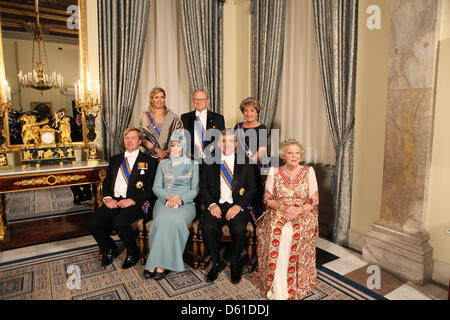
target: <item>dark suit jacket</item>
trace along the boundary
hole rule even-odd
[[[191,157],[193,157],[194,147],[194,134],[195,136],[194,122],[196,119],[196,110],[181,115],[181,120],[183,123],[183,127],[190,133],[191,141]],[[223,115],[207,110],[207,117],[206,130],[215,128],[221,131],[225,129],[225,123]],[[206,140],[205,143],[206,147],[212,142],[215,140],[213,139],[211,140]],[[206,148],[206,153],[211,151]]]
[[[129,180],[126,198],[132,198],[140,207],[146,200],[150,200],[152,209],[154,202],[154,196],[152,190],[153,183],[158,162],[157,160],[139,151],[139,153],[133,166]],[[103,182],[103,197],[108,197],[106,196],[114,197],[114,189],[116,178],[119,173],[120,167],[124,157],[124,152],[111,157],[106,176]],[[149,169],[144,170],[144,174],[141,174],[141,169],[138,169],[138,163],[147,163],[147,168]],[[142,187],[138,187],[143,183]]]
[[[248,205],[254,197],[257,191],[254,170],[249,164],[237,164],[235,159],[233,177],[232,190],[233,204],[237,204],[243,209],[247,211],[247,207]],[[207,209],[212,203],[219,204],[220,196],[220,184],[221,180],[220,165],[215,163],[211,165],[206,165],[200,176],[200,193]]]
[[[83,139],[82,124],[80,127],[74,120],[71,124],[71,138],[73,142],[78,142],[83,141]]]

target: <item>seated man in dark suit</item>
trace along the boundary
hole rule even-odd
[[[229,226],[232,239],[230,261],[231,279],[234,284],[239,283],[241,276],[241,270],[239,264],[240,255],[246,244],[246,230],[250,217],[247,207],[256,192],[256,186],[254,172],[251,166],[243,161],[243,164],[238,163],[236,154],[237,140],[233,130],[228,129],[222,132],[222,136],[217,144],[221,151],[215,158],[220,160],[213,164],[205,166],[200,178],[200,193],[208,210],[204,213],[202,226],[203,238],[211,255],[212,267],[207,276],[207,281],[211,282],[218,278],[218,273],[226,266],[220,258],[220,243],[217,237],[225,223]]]
[[[210,100],[206,91],[202,90],[196,90],[193,95],[192,101],[196,110],[191,112],[185,113],[181,115],[181,120],[183,123],[183,127],[190,133],[191,147],[191,158],[197,160],[204,159],[206,155],[212,151],[209,146],[213,139],[209,140],[206,139],[206,132],[210,129],[216,129],[220,131],[225,130],[225,124],[224,117],[220,114],[207,110]],[[201,161],[199,161],[200,165]]]
[[[118,255],[117,247],[110,235],[111,228],[116,230],[121,240],[125,243],[127,250],[127,256],[121,268],[126,269],[137,263],[140,257],[134,233],[131,227],[133,222],[144,216],[144,212],[152,208],[147,201],[151,199],[155,168],[157,164],[157,160],[145,154],[139,150],[142,140],[142,134],[140,130],[135,128],[129,128],[124,133],[124,143],[126,152],[111,157],[105,180],[103,182],[103,204],[88,221],[88,229],[98,243],[103,256],[102,266],[105,267],[112,263],[113,258]]]

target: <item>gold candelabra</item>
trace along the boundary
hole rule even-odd
[[[86,87],[82,81],[78,81],[75,85],[76,107],[79,110],[85,115],[86,123],[88,131],[87,136],[89,143],[88,160],[99,160],[98,155],[96,142],[95,144],[94,140],[96,139],[95,124],[96,119],[101,109],[100,98],[100,87],[98,81],[96,83],[96,87],[94,91],[92,87],[92,82],[88,72]]]
[[[0,168],[9,168],[7,157],[7,150],[4,145],[5,145],[6,141],[4,124],[5,120],[5,116],[6,117],[6,121],[8,121],[8,113],[11,108],[12,110],[11,101],[12,100],[5,98],[7,99],[2,99],[4,100],[0,102]]]

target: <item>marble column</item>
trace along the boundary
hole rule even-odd
[[[430,161],[432,144],[436,67],[438,51],[439,23],[441,0],[391,0],[391,18],[390,35],[391,49],[389,61],[386,133],[381,211],[379,219],[372,224],[372,230],[368,235],[368,239],[363,249],[363,257],[369,264],[375,264],[404,278],[419,284],[425,283],[431,279],[432,267],[432,248],[429,242],[429,235],[424,226],[429,178]]]

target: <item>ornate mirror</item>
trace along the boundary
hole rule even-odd
[[[21,150],[24,146],[22,131],[23,120],[30,115],[36,115],[36,122],[52,124],[55,120],[56,113],[64,113],[70,117],[71,127],[71,135],[73,146],[80,148],[87,147],[85,115],[75,108],[75,83],[86,76],[86,36],[84,32],[86,24],[85,7],[85,0],[3,0],[0,4],[3,55],[2,68],[10,89],[11,104],[12,108],[4,118],[5,146],[8,150]]]

